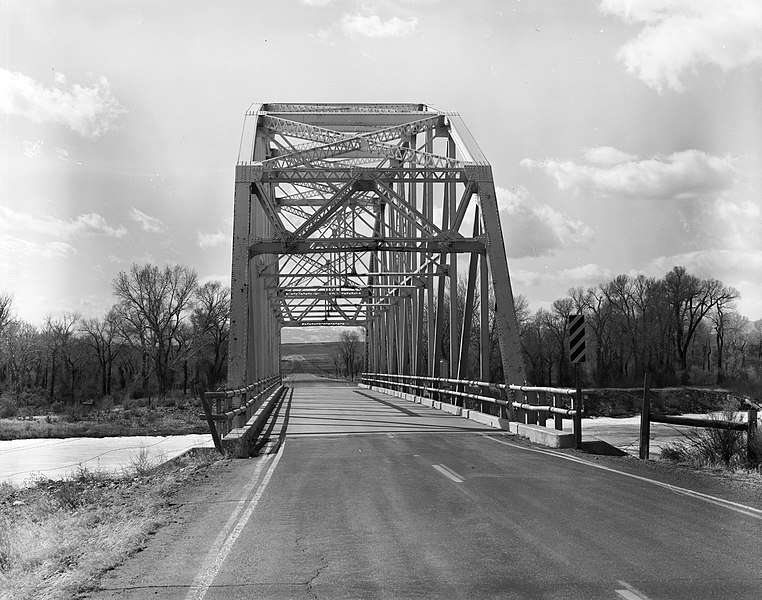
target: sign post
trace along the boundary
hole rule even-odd
[[[584,315],[579,314],[575,315],[569,315],[568,319],[569,331],[569,343],[570,361],[574,366],[576,392],[575,397],[574,408],[576,412],[574,418],[574,423],[575,445],[576,449],[581,449],[582,445],[582,397],[581,384],[579,372],[579,363],[585,362],[586,358],[585,349],[585,338]]]

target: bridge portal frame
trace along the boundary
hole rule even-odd
[[[459,115],[420,104],[272,104],[253,105],[246,114],[235,178],[231,288],[231,325],[228,384],[236,388],[280,372],[280,331],[283,326],[352,325],[366,328],[367,370],[465,379],[473,349],[478,349],[480,378],[489,379],[489,329],[481,326],[478,340],[473,339],[473,322],[489,323],[491,292],[506,383],[525,383],[524,367],[492,169]],[[459,290],[458,271],[466,271],[466,291]],[[446,360],[446,373],[439,366]]]

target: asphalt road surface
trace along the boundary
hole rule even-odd
[[[520,444],[510,435],[482,429],[469,421],[387,396],[308,375],[294,375],[272,435],[285,423],[286,434],[276,453],[238,461],[212,474],[205,483],[180,493],[177,522],[159,532],[146,549],[106,576],[94,599],[373,599],[377,598],[646,600],[762,599],[762,510],[621,473],[571,455]]]

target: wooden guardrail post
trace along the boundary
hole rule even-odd
[[[650,446],[650,389],[651,379],[650,372],[646,371],[644,378],[644,384],[640,426],[640,435],[639,458],[646,461],[649,458]]]
[[[539,409],[536,413],[536,424],[543,427],[547,427],[547,420],[550,414],[546,412],[540,412]],[[547,394],[544,390],[536,393],[536,405],[545,405],[547,402]]]
[[[750,464],[757,464],[762,458],[758,454],[759,445],[756,439],[757,430],[758,410],[752,407],[748,409],[747,430],[747,459]]]
[[[201,385],[197,386],[197,391],[201,400],[202,405],[210,430],[216,450],[221,454],[224,454],[220,438],[212,414],[211,408],[208,401],[205,396],[205,390]]]
[[[535,391],[528,391],[524,393],[525,397],[525,403],[529,405],[538,405],[538,393]],[[525,413],[526,416],[525,419],[526,424],[536,425],[538,421],[538,413],[533,410],[526,410]]]
[[[583,397],[579,378],[577,378],[577,384],[573,403],[575,411],[573,418],[573,431],[575,439],[575,447],[578,451],[582,449],[582,435]]]
[[[559,431],[563,431],[563,415],[555,412],[553,416],[554,420],[554,428]],[[552,401],[551,405],[555,408],[562,408],[563,401],[559,394],[553,392],[552,396]]]

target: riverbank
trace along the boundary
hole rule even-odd
[[[164,436],[208,433],[208,424],[198,416],[201,409],[192,405],[186,405],[179,408],[175,406],[140,406],[128,409],[118,406],[103,410],[95,410],[84,407],[77,413],[72,414],[6,418],[0,418],[0,440],[51,438],[141,436]]]
[[[188,452],[173,460],[157,466],[140,454],[135,457],[130,468],[120,477],[83,469],[73,477],[60,481],[40,480],[32,487],[22,488],[0,483],[0,600],[64,600],[96,588],[101,575],[122,562],[145,545],[150,536],[173,519],[172,497],[182,486],[192,485],[208,476],[209,471],[229,462],[214,451],[205,449]]]
[[[213,448],[211,434],[198,434],[163,436],[133,436],[90,438],[86,437],[31,439],[0,441],[0,481],[20,486],[33,486],[38,479],[68,479],[83,470],[94,471],[105,474],[119,474],[129,470],[136,458],[153,463],[169,461],[193,448]]]

